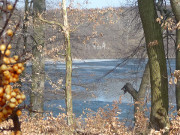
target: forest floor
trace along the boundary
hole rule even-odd
[[[124,123],[120,122],[117,116],[119,111],[118,106],[119,102],[114,102],[113,109],[111,110],[105,110],[101,108],[95,113],[90,113],[86,114],[87,118],[77,117],[79,118],[74,118],[74,124],[70,126],[67,125],[66,116],[67,115],[63,113],[56,117],[53,117],[51,112],[45,117],[33,118],[29,117],[27,112],[24,112],[20,117],[21,126],[21,130],[23,135],[134,135],[135,130],[138,131],[146,131],[151,132],[150,135],[161,135],[163,131],[147,130],[148,126],[148,119],[141,119],[141,120],[134,128],[130,127],[126,127]],[[180,116],[171,116],[171,120],[170,135],[179,135],[180,131]],[[8,129],[13,126],[13,124],[12,120],[8,120],[0,124],[1,130],[0,134],[4,135],[8,135],[11,134],[11,130],[6,130],[4,129]]]

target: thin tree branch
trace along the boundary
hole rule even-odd
[[[64,26],[62,24],[55,21],[49,21],[42,18],[42,15],[39,15],[39,20],[48,24],[60,26],[61,30],[64,31]]]
[[[1,37],[9,22],[14,10],[16,5],[18,1],[19,0],[15,0],[15,2],[13,6],[13,8],[10,13],[2,29],[0,33],[0,37]]]

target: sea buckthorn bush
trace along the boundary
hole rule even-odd
[[[18,82],[20,74],[24,71],[24,63],[21,62],[19,56],[17,55],[12,56],[11,53],[12,45],[10,44],[17,29],[19,25],[20,24],[15,25],[15,30],[11,29],[9,24],[15,5],[10,4],[9,2],[5,0],[6,1],[1,1],[2,3],[0,10],[1,10],[5,17],[5,18],[2,19],[4,20],[3,29],[1,29],[0,40],[0,123],[1,123],[10,118],[12,118],[14,122],[13,116],[14,118],[14,115],[19,116],[23,113],[21,111],[18,107],[25,99],[26,97],[21,91],[19,88],[13,87],[13,84]],[[12,133],[18,134],[21,134],[21,132],[16,130],[16,131]],[[14,4],[16,4],[18,0],[16,0]],[[6,7],[6,9],[3,8]]]

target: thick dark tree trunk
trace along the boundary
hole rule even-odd
[[[180,70],[180,48],[178,49],[177,49],[179,45],[180,47],[180,29],[178,30],[176,30],[176,50],[177,48],[176,53],[176,70]],[[179,111],[180,109],[180,79],[179,77],[176,85],[176,99],[177,111]]]
[[[155,6],[155,1],[153,0],[138,0],[138,3],[140,15],[142,21],[145,37],[146,43],[148,56],[149,58],[150,78],[151,86],[151,109],[150,122],[151,128],[158,130],[163,129],[167,131],[169,130],[168,106],[168,80],[166,62],[162,35],[160,26],[156,20],[157,18],[157,14]]]
[[[43,113],[44,97],[44,84],[45,80],[44,63],[44,56],[43,51],[45,39],[45,35],[44,31],[45,27],[44,26],[37,18],[38,13],[43,13],[45,10],[46,9],[45,4],[45,0],[34,0],[33,3],[34,21],[34,38],[36,41],[36,42],[33,47],[32,54],[33,52],[32,63],[32,88],[31,95],[30,99],[32,108],[31,107],[32,112],[30,112],[32,116],[38,113],[38,114],[42,114]]]
[[[180,70],[180,29],[177,29],[176,32],[176,47],[175,45],[176,49],[176,70]],[[171,0],[171,4],[172,10],[175,16],[175,17],[177,24],[180,20],[180,1],[175,0]],[[176,86],[176,98],[177,110],[179,110],[180,108],[180,78],[178,78]]]

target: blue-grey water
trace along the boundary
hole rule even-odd
[[[94,111],[97,111],[98,108],[106,106],[108,103],[111,107],[113,100],[119,100],[120,96],[122,104],[118,104],[122,114],[119,115],[120,119],[133,119],[133,105],[132,107],[133,100],[131,96],[127,93],[125,95],[121,89],[125,84],[125,83],[129,82],[133,84],[134,88],[138,90],[141,79],[147,60],[139,59],[129,59],[127,62],[123,59],[104,59],[102,60],[77,60],[73,61],[73,71],[72,75],[73,77],[72,81],[73,101],[73,111],[77,117],[81,115],[83,111],[89,108]],[[55,116],[62,112],[59,107],[65,108],[65,104],[62,92],[63,90],[57,87],[52,87],[52,83],[50,86],[48,78],[49,79],[58,85],[57,81],[61,78],[64,79],[65,73],[65,62],[46,62],[45,66],[46,76],[48,76],[46,83],[46,90],[48,91],[45,97],[44,109],[48,112],[52,111]],[[171,58],[170,62],[170,66],[168,64],[168,73],[170,76],[170,71],[173,72],[175,68],[175,60]],[[170,102],[174,102],[174,85],[169,86],[170,92]],[[29,75],[32,72],[29,64],[26,71]],[[56,92],[52,95],[51,91],[56,88]],[[115,70],[114,67],[118,65],[119,65]]]

